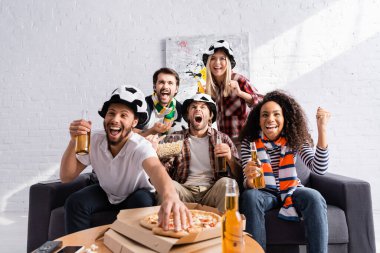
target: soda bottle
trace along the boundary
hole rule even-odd
[[[226,184],[225,207],[225,213],[222,218],[222,253],[230,253],[245,252],[245,246],[243,230],[243,222],[238,206],[238,192],[236,182],[232,179],[228,179]]]
[[[218,173],[225,172],[227,171],[226,160],[226,158],[224,157],[216,157],[215,155],[215,162],[216,170]],[[217,140],[216,144],[222,144],[222,141],[220,135],[217,135]]]
[[[257,167],[260,167],[259,174],[260,175],[252,179],[253,180],[253,184],[255,189],[260,189],[265,188],[265,181],[263,169],[261,166],[261,162],[258,158],[257,155],[257,151],[256,146],[254,141],[252,142],[251,143],[251,153],[252,161],[255,161],[257,165]]]
[[[90,150],[90,132],[85,133],[87,134],[76,136],[76,145],[75,150],[76,154],[81,155],[89,154]],[[83,110],[82,113],[82,119],[87,120],[88,120],[87,114],[87,110]]]

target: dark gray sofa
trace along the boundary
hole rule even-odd
[[[327,201],[328,207],[329,235],[329,253],[341,253],[345,252],[354,253],[362,252],[369,253],[376,253],[370,184],[365,181],[328,173],[323,177],[309,172],[298,165],[297,170],[299,176],[304,184],[319,191]],[[94,182],[93,174],[83,174],[72,182],[64,184],[59,182],[47,184],[35,184],[30,187],[27,248],[28,253],[46,241],[51,240],[64,235],[64,213],[63,206],[66,199],[70,194]],[[283,221],[277,218],[277,210],[272,210],[266,214],[267,244],[267,253],[292,253],[299,252],[299,246],[306,243],[304,232],[303,222],[297,223]],[[93,215],[92,225],[95,226],[112,223],[116,219],[117,212],[104,212]]]

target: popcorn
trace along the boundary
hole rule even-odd
[[[157,152],[158,157],[161,158],[176,155],[180,153],[182,149],[183,141],[184,140],[178,140],[180,141],[171,142],[160,144],[158,145]]]
[[[98,246],[95,244],[93,244],[89,247],[91,248],[86,248],[84,252],[87,253],[97,253]]]

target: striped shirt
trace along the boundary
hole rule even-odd
[[[303,162],[311,171],[320,175],[325,174],[328,168],[329,154],[327,149],[322,149],[317,146],[315,151],[308,145],[305,143],[297,154]],[[276,182],[277,189],[279,192],[279,163],[280,159],[281,147],[276,145],[272,150],[266,150],[270,161]],[[241,147],[241,156],[242,168],[244,168],[251,159],[251,153],[250,144],[251,142],[246,139],[243,139]],[[303,186],[300,181],[298,178],[299,186]],[[246,179],[244,174],[244,186]]]

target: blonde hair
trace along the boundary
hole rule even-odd
[[[212,76],[210,65],[211,57],[212,55],[208,57],[206,67],[207,72],[206,73],[206,93],[210,95],[213,99],[214,98],[218,95],[217,92],[218,86],[215,82],[213,77]],[[223,88],[223,96],[226,97],[230,94],[230,89],[229,85],[225,85],[230,83],[232,71],[231,62],[227,54],[226,53],[226,58],[227,66],[225,74],[225,77],[223,82],[219,88]]]

